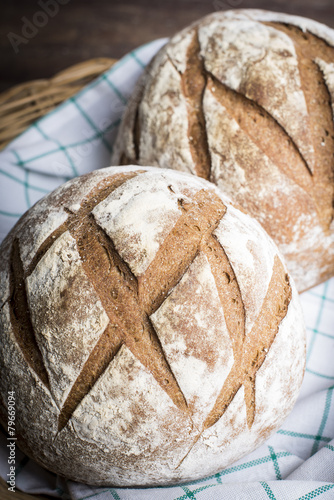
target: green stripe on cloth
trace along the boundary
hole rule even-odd
[[[110,154],[112,151],[112,147],[106,140],[103,135],[103,132],[99,130],[87,113],[85,112],[79,104],[74,98],[70,98],[69,100],[73,103],[81,114],[86,120],[94,130],[99,137],[100,137],[102,142],[107,149]]]
[[[182,488],[186,494],[185,496],[179,498],[178,500],[189,498],[190,499],[196,500],[196,498],[194,494],[188,487],[184,486]]]
[[[218,484],[222,484],[221,478],[221,474],[220,473],[216,473],[214,477],[216,478]]]
[[[209,487],[217,486],[218,484],[222,484],[221,477],[232,473],[242,471],[246,469],[258,466],[272,461],[272,456],[266,456],[261,458],[246,462],[237,466],[233,466],[225,469],[220,472],[213,475],[209,476],[204,479],[195,480],[188,483],[184,486],[193,486],[202,483],[205,479],[205,481],[209,481],[215,479],[217,483],[208,484]],[[289,452],[279,452],[276,454],[277,458],[292,457],[294,456]]]
[[[329,389],[328,389],[325,402],[325,406],[322,418],[319,429],[318,434],[316,437],[312,448],[311,455],[315,454],[318,450],[319,446],[319,442],[322,436],[322,434],[326,425],[328,418],[331,405],[333,392],[333,387]]]
[[[1,174],[8,177],[17,182],[23,185],[27,184],[26,183],[26,182],[7,172],[0,169],[0,174]],[[49,193],[49,190],[42,188],[29,184],[29,188],[38,191],[45,193]]]
[[[324,448],[328,449],[334,452],[334,446],[328,444],[324,446]]]
[[[320,373],[315,371],[308,368],[307,367],[305,371],[312,374],[313,375],[315,375],[321,378],[324,378],[330,380],[334,380],[334,376],[330,376],[323,374]]]
[[[73,174],[75,177],[79,175],[77,170],[72,159],[68,153],[66,149],[58,140],[50,138],[46,133],[42,130],[37,122],[36,122],[31,125],[31,126],[38,130],[44,139],[48,140],[57,144],[59,148],[59,151],[63,151],[66,157],[67,158],[72,169]]]
[[[270,455],[272,459],[276,476],[277,480],[281,480],[282,479],[276,454],[273,447],[272,446],[268,446],[269,452],[270,450]]]
[[[144,69],[146,66],[138,57],[136,53],[135,52],[131,52],[130,55],[141,67],[142,68]]]
[[[315,333],[328,338],[333,339],[334,339],[334,335],[328,334],[320,331],[313,328],[307,328],[307,330],[308,330]]]
[[[308,290],[308,293],[311,295],[316,296],[314,297],[320,298],[326,301],[333,302],[334,304],[334,299],[325,296],[312,291],[313,290]]]
[[[109,491],[113,497],[114,499],[115,500],[121,500],[120,496],[118,494],[114,489],[110,489]]]
[[[2,210],[0,210],[0,215],[11,217],[20,218],[22,215],[22,213],[14,213],[6,212]]]
[[[309,500],[313,499],[329,490],[334,488],[334,484],[329,484],[320,487],[298,498],[297,500]]]
[[[106,75],[102,75],[101,78],[103,80],[111,87],[114,92],[122,102],[125,106],[127,103],[127,99],[113,83],[108,79]]]
[[[24,186],[25,196],[27,207],[28,208],[32,207],[31,206],[29,194],[29,179],[28,170],[26,169],[24,169],[25,179],[24,183],[23,181]],[[17,165],[24,168],[24,164],[24,163],[16,150],[13,151],[13,152],[17,160]]]
[[[276,432],[279,434],[286,435],[288,436],[302,438],[309,439],[313,440],[316,439],[316,435],[301,433],[281,429]],[[332,439],[333,438],[325,437],[321,436],[319,440],[322,441],[327,442],[327,443],[331,441]]]
[[[142,45],[137,49],[123,57],[109,69],[106,73],[107,78],[117,71],[127,63],[130,59],[135,60],[140,67],[139,59],[136,55],[139,53],[151,44],[151,41]],[[64,113],[69,104],[70,98],[57,106],[57,107],[50,111],[44,116],[38,119],[38,123],[40,124],[50,119],[54,115],[56,115],[60,113]],[[75,96],[76,99],[82,96],[98,85],[101,81],[103,74],[100,77],[94,80],[83,88],[82,90],[78,92]],[[25,134],[26,129],[15,138],[17,139]],[[134,54],[137,57],[133,57]]]
[[[102,133],[98,132],[89,137],[84,140],[75,142],[67,145],[63,145],[64,150],[66,150],[77,147],[81,146],[94,141],[100,138],[101,134]],[[57,148],[29,158],[24,161],[24,166],[34,161],[48,156],[58,152],[60,148]],[[115,128],[119,125],[121,120],[117,119],[109,125],[104,129],[102,131],[103,134],[108,132]],[[44,190],[48,193],[50,191]]]
[[[246,462],[240,465],[231,467],[223,470],[219,474],[221,477],[228,474],[257,466],[272,461],[272,457],[271,456],[267,456],[248,462]],[[276,454],[276,458],[289,457],[293,455],[289,452],[280,452]],[[330,438],[329,441],[331,440]],[[218,475],[214,476],[215,477]]]
[[[213,487],[218,486],[218,484],[210,484],[198,488],[193,491],[192,491],[186,486],[182,486],[182,488],[185,492],[186,494],[182,496],[176,498],[175,500],[186,500],[188,499],[197,500],[196,498],[196,494],[200,492]]]
[[[31,207],[31,203],[29,193],[29,171],[27,170],[25,170],[25,195],[27,207],[29,208]]]
[[[261,486],[262,486],[267,494],[269,499],[272,500],[276,500],[276,498],[274,494],[269,486],[266,482],[262,481],[260,481]]]
[[[38,119],[38,123],[40,124],[49,119],[50,117],[59,113],[63,113],[65,109],[69,104],[69,99],[61,103],[57,107],[50,111],[44,116]],[[133,58],[131,53],[125,56],[112,66],[106,73],[109,78],[112,74],[120,69],[128,60]],[[100,84],[103,75],[86,85],[81,91],[79,91],[75,96],[75,98],[79,98],[92,89]],[[139,52],[153,42],[148,42],[132,52]],[[26,130],[19,134],[16,139],[25,134]]]

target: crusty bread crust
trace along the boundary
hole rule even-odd
[[[305,334],[298,294],[287,272],[276,247],[258,223],[232,205],[214,185],[202,179],[175,171],[131,166],[104,169],[70,181],[31,207],[0,246],[0,367],[0,420],[5,424],[7,392],[16,391],[16,419],[18,443],[25,452],[43,466],[71,479],[91,484],[124,486],[169,484],[213,474],[256,447],[280,425],[294,405],[302,379],[305,361]]]
[[[115,146],[111,164],[147,164],[190,172],[213,182],[261,223],[278,245],[286,259],[288,267],[300,292],[330,278],[334,273],[334,129],[333,118],[334,86],[334,31],[314,21],[298,17],[258,10],[247,9],[213,13],[174,36],[158,53],[138,84],[124,116]]]

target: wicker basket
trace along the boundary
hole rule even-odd
[[[50,79],[45,79],[28,82],[14,87],[0,94],[0,150],[4,148],[7,144],[25,130],[28,126],[64,101],[78,92],[83,87],[102,73],[111,67],[116,61],[115,59],[103,58],[97,58],[80,63],[60,72]]]
[[[47,113],[68,98],[74,95],[86,85],[111,67],[118,60],[106,58],[96,58],[73,66],[56,74],[53,78],[33,81],[16,86],[0,94],[0,150],[21,133],[35,121]],[[51,497],[30,495],[16,491],[14,494],[7,489],[8,485],[0,477],[0,498],[3,500],[11,500],[16,499],[21,500],[46,499]]]

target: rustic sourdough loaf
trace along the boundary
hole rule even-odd
[[[334,274],[334,234],[333,211],[334,189],[333,173],[334,155],[333,99],[334,95],[334,31],[316,22],[295,16],[250,9],[213,13],[176,35],[159,52],[138,84],[123,119],[111,162],[118,165],[130,163],[168,167],[190,172],[213,182],[259,221],[276,242],[286,259],[288,267],[300,292],[325,280]]]
[[[302,380],[305,358],[304,329],[298,294],[275,245],[256,221],[230,204],[213,184],[194,176],[170,170],[130,166],[104,169],[70,181],[40,201],[25,214],[0,246],[0,367],[0,411],[2,425],[6,426],[6,406],[8,390],[16,393],[16,427],[19,446],[40,464],[63,476],[90,484],[127,486],[168,484],[197,478],[214,473],[256,447],[280,425],[294,404]]]

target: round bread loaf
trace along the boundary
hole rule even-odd
[[[334,95],[334,31],[316,22],[303,18],[258,10],[250,9],[213,13],[173,37],[159,52],[138,84],[123,119],[111,164],[128,164],[153,165],[187,171],[212,181],[260,222],[275,241],[283,254],[299,291],[307,289],[327,279],[334,274],[334,228],[333,215],[334,183],[333,179],[334,147],[333,105]]]
[[[278,428],[293,406],[302,380],[305,361],[304,329],[298,294],[272,241],[256,221],[230,204],[214,185],[200,178],[176,171],[132,166],[103,169],[70,181],[40,201],[24,215],[0,246],[0,367],[1,424],[7,429],[7,394],[15,390],[16,408],[16,431],[19,446],[40,464],[63,476],[89,484],[127,486],[162,485],[199,478],[216,472],[252,450]]]

